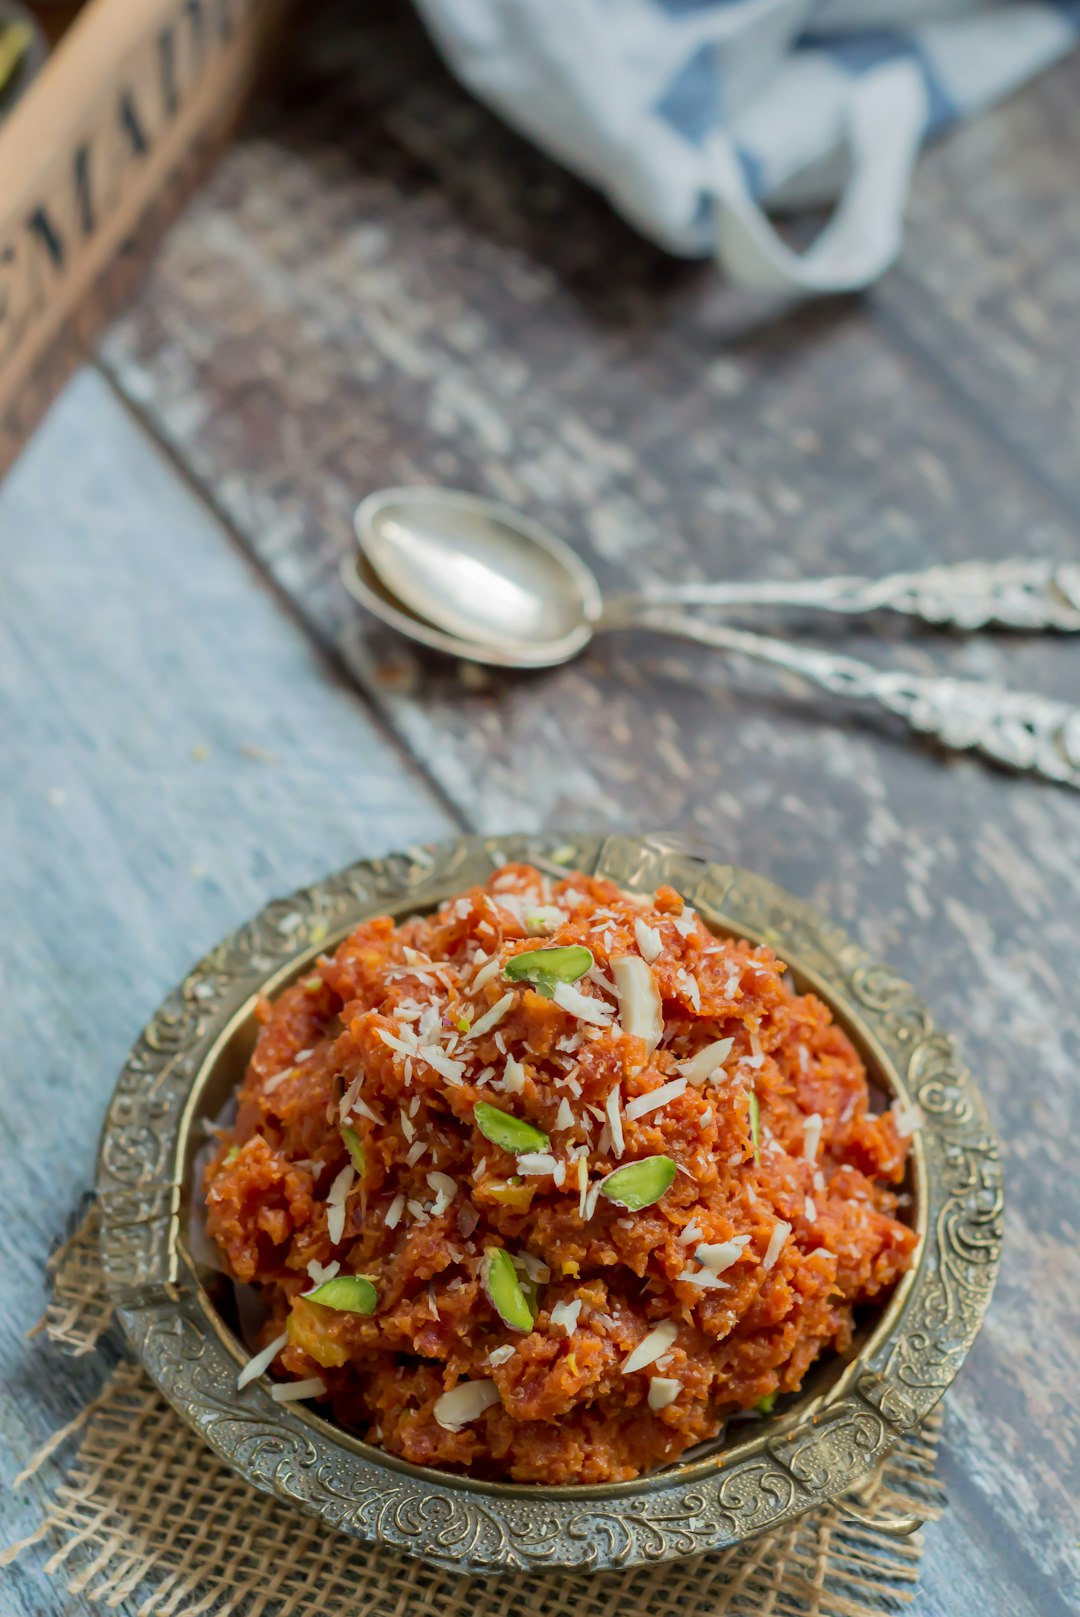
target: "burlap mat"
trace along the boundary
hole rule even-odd
[[[36,1474],[46,1487],[47,1513],[36,1532],[0,1555],[1,1567],[36,1543],[51,1550],[43,1570],[63,1576],[70,1591],[115,1607],[128,1601],[140,1617],[227,1617],[467,1617],[748,1617],[874,1617],[912,1599],[922,1551],[921,1535],[898,1542],[824,1509],[743,1547],[679,1563],[621,1573],[517,1575],[487,1579],[456,1576],[382,1550],[361,1547],[298,1512],[255,1493],[197,1440],[138,1368],[122,1362],[80,1417],[54,1436],[15,1485]],[[40,1329],[65,1352],[82,1355],[97,1348],[111,1320],[98,1269],[96,1220],[92,1211],[50,1262],[53,1295]],[[860,1497],[877,1512],[939,1516],[944,1502],[934,1473],[939,1423],[937,1418],[899,1447]],[[65,1464],[53,1460],[75,1435],[79,1447]]]

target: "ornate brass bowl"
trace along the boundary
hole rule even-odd
[[[466,1572],[626,1567],[728,1547],[845,1494],[869,1474],[904,1433],[917,1426],[951,1383],[974,1339],[991,1294],[999,1260],[1003,1198],[998,1150],[971,1077],[910,987],[803,904],[756,875],[694,857],[663,837],[524,835],[458,841],[356,865],[268,907],[207,955],[165,1001],[130,1053],[107,1115],[97,1166],[107,1284],[132,1347],[168,1400],[208,1443],[254,1486],[316,1514],[332,1528]],[[788,963],[799,987],[816,991],[856,1042],[875,1086],[923,1109],[909,1177],[913,1220],[922,1238],[915,1265],[877,1317],[869,1319],[849,1360],[823,1363],[796,1399],[767,1419],[734,1427],[735,1435],[660,1472],[621,1485],[554,1487],[485,1483],[404,1463],[349,1435],[310,1410],[273,1402],[264,1379],[237,1391],[237,1372],[247,1357],[231,1325],[219,1278],[196,1261],[187,1243],[194,1159],[204,1138],[201,1122],[216,1115],[243,1073],[255,1037],[255,996],[276,992],[368,915],[417,913],[490,874],[494,864],[509,858],[594,870],[632,891],[650,892],[663,881],[679,889],[714,930],[770,943]]]

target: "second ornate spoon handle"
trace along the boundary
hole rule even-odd
[[[1080,789],[1080,708],[1055,699],[1006,689],[977,681],[913,675],[901,670],[883,670],[856,659],[730,627],[706,623],[687,614],[655,612],[645,621],[648,627],[786,669],[839,696],[876,702],[905,719],[914,730],[930,735],[952,750],[975,750],[1005,766]]]

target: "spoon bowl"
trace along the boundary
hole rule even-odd
[[[522,669],[538,669],[555,666],[571,659],[589,642],[592,631],[586,626],[568,644],[560,641],[556,650],[541,643],[532,648],[509,644],[504,646],[486,645],[448,633],[420,616],[388,589],[364,554],[360,553],[342,558],[341,576],[344,587],[354,600],[377,619],[407,638],[456,659],[486,666]]]
[[[356,510],[355,528],[361,554],[355,576],[366,597],[377,594],[379,605],[363,602],[387,621],[386,610],[407,614],[408,632],[445,651],[447,639],[466,656],[506,666],[547,667],[572,658],[588,642],[603,607],[599,585],[574,551],[538,523],[506,506],[464,492],[434,487],[403,487],[379,491],[365,499]],[[417,635],[417,623],[436,634]],[[345,579],[354,596],[359,592],[348,575]]]

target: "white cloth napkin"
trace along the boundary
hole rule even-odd
[[[807,294],[858,289],[882,274],[899,250],[904,207],[914,158],[921,141],[984,107],[1066,53],[1080,36],[1080,0],[1044,0],[1005,4],[993,0],[417,0],[417,5],[454,70],[473,92],[546,151],[599,188],[633,225],[673,252],[691,256],[715,254],[733,279],[757,288]],[[777,235],[763,210],[836,201],[831,221],[809,250],[797,255]]]

